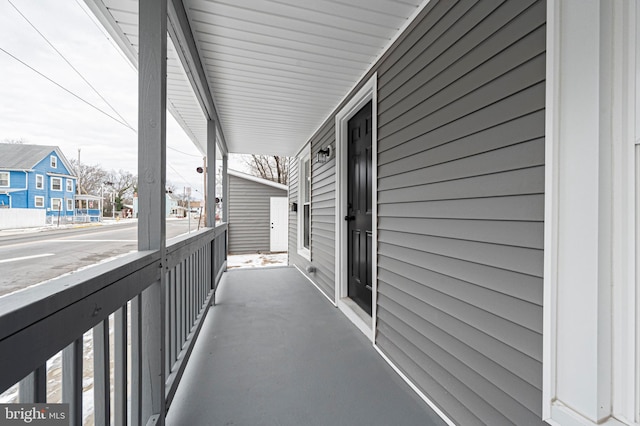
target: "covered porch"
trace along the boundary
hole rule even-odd
[[[72,425],[83,424],[83,334],[93,334],[93,400],[95,425],[339,424],[640,425],[640,294],[638,274],[640,166],[640,9],[635,1],[559,0],[312,0],[84,0],[139,72],[138,175],[139,213],[138,252],[0,300],[0,392],[19,382],[20,401],[48,403],[47,362],[62,350],[62,401],[69,404]],[[289,188],[289,264],[297,268],[226,272],[229,235],[228,155],[234,153],[293,156]],[[166,112],[170,110],[205,158],[206,212],[216,212],[215,198],[223,199],[221,222],[208,213],[204,231],[166,242]],[[366,216],[367,228],[350,228],[356,206]],[[364,296],[355,297],[350,286],[356,274]],[[220,162],[222,184],[212,172]],[[359,151],[348,148],[365,135]],[[363,190],[355,201],[354,187]]]
[[[334,2],[278,5],[274,2],[255,2],[242,6],[224,2],[88,0],[84,1],[139,71],[138,176],[138,252],[0,299],[0,363],[5,366],[0,377],[0,392],[18,384],[20,403],[69,403],[70,425],[86,424],[86,407],[93,407],[92,422],[97,425],[337,424],[390,424],[401,419],[408,424],[444,424],[376,351],[364,336],[295,268],[225,272],[228,243],[228,154],[243,153],[294,156],[327,116],[426,5],[422,0],[339,5]],[[215,197],[223,198],[222,220],[216,223],[215,214],[207,214],[205,230],[175,240],[165,241],[166,202],[165,191],[167,159],[166,111],[171,112],[206,159],[206,212],[216,212]],[[50,383],[47,364],[58,355],[62,360],[59,383]],[[89,402],[84,395],[84,369],[91,363],[93,396]],[[85,336],[92,336],[92,361],[83,359]],[[222,169],[221,185],[214,170],[219,163]],[[220,48],[210,37],[232,44]],[[356,22],[344,17],[365,12]],[[50,395],[53,387],[60,390],[58,398]],[[326,13],[325,8],[338,7],[337,13]]]
[[[445,424],[409,387],[372,348],[370,343],[345,316],[336,315],[336,310],[297,269],[288,267],[235,270],[226,273],[219,287],[215,306],[207,315],[180,384],[167,415],[166,425],[386,425],[395,424],[425,426]]]

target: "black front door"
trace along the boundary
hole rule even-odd
[[[370,102],[348,121],[348,179],[347,202],[347,244],[348,296],[370,315],[372,314],[372,172],[372,107]]]

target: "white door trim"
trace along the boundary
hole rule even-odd
[[[336,237],[335,254],[336,258],[335,279],[335,298],[337,307],[375,344],[375,337],[377,310],[377,159],[377,73],[375,73],[336,115],[335,120],[336,144]],[[348,136],[347,126],[349,119],[370,101],[372,102],[372,211],[372,232],[373,236],[372,257],[372,313],[371,317],[352,301],[348,297],[346,258],[347,253],[346,246],[347,228],[344,218],[347,214],[346,200],[347,188],[347,157],[346,153]]]

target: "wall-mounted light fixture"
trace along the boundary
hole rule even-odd
[[[331,145],[330,145],[323,149],[320,149],[317,153],[316,159],[316,163],[320,163],[322,164],[328,162],[328,161],[331,157],[332,153],[332,149]]]

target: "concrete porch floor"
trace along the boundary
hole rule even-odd
[[[299,271],[293,268],[235,270],[226,273],[217,293],[217,304],[208,314],[168,414],[166,423],[170,426],[225,425],[244,426],[267,425],[297,426],[316,425],[366,425],[371,426],[444,425],[443,421],[412,391],[372,347],[370,341],[321,295]]]

